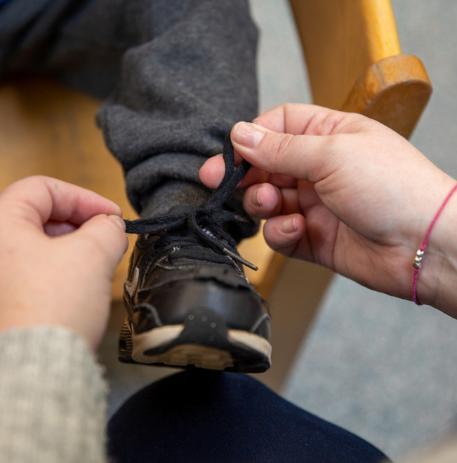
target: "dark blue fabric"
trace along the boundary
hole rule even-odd
[[[169,377],[148,386],[131,397],[112,418],[108,425],[109,453],[116,463],[169,462],[235,462],[239,463],[248,462],[370,463],[385,461],[385,455],[364,440],[297,407],[285,400],[251,377],[239,374],[203,372],[184,372]]]

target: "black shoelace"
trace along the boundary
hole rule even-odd
[[[220,185],[211,195],[205,204],[200,207],[190,207],[178,213],[174,213],[161,217],[132,220],[125,220],[127,233],[137,234],[166,235],[185,227],[190,228],[199,239],[217,251],[252,269],[257,270],[255,265],[241,257],[236,251],[236,242],[229,233],[224,230],[223,225],[233,221],[250,225],[250,220],[237,213],[224,208],[225,203],[232,195],[238,184],[245,175],[250,167],[249,163],[243,160],[239,166],[235,166],[234,153],[229,134],[227,134],[224,144],[223,157],[225,164],[225,175]]]

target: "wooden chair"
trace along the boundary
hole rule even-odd
[[[349,111],[357,111],[381,121],[406,136],[411,133],[425,106],[431,92],[431,86],[424,67],[418,58],[401,54],[390,0],[290,0],[307,63],[313,98],[316,103]],[[98,101],[45,80],[25,80],[3,83],[0,89],[0,189],[26,175],[41,174],[54,176],[96,191],[122,205],[125,217],[134,217],[134,213],[127,201],[120,167],[104,146],[101,135],[94,123],[94,115],[99,105]],[[241,254],[261,267],[257,273],[248,271],[248,276],[266,298],[270,298],[274,320],[273,342],[275,346],[274,367],[263,378],[275,388],[279,387],[288,370],[330,278],[330,273],[304,263],[288,262],[268,249],[261,234],[241,244]],[[113,300],[120,300],[128,262],[127,256],[118,268],[113,286]]]
[[[381,122],[406,137],[410,136],[428,102],[432,89],[430,81],[424,66],[416,56],[402,54],[399,41],[391,0],[289,0],[302,46],[314,103],[349,112],[358,112]],[[272,263],[276,275],[268,275],[275,282],[275,286],[265,285],[273,314],[273,368],[264,375],[264,380],[276,389],[280,388],[292,365],[297,352],[313,320],[320,302],[332,277],[330,272],[312,265],[284,259],[265,249],[262,260]]]

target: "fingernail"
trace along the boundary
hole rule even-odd
[[[122,231],[125,231],[125,223],[123,219],[120,216],[116,215],[108,215],[109,219],[113,221]]]
[[[280,228],[282,232],[287,233],[291,233],[296,231],[297,230],[297,226],[296,222],[295,217],[293,217],[286,220],[282,223]]]
[[[240,122],[235,125],[231,133],[231,137],[234,142],[248,148],[254,148],[260,143],[264,136],[265,132],[258,129],[253,123]]]
[[[257,207],[261,207],[262,205],[261,197],[260,193],[260,189],[258,188],[257,188],[254,195],[254,205]]]

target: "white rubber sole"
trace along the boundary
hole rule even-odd
[[[154,355],[146,355],[143,353],[172,341],[178,337],[184,329],[184,325],[170,325],[157,328],[149,332],[133,336],[131,358],[136,362],[148,364],[157,363],[161,363],[172,366],[179,366],[194,365],[200,368],[219,370],[223,370],[234,366],[234,361],[230,352],[222,349],[193,344],[184,344],[176,346],[163,353]],[[271,345],[267,340],[255,334],[240,330],[233,330],[228,330],[228,340],[245,346],[261,353],[271,361]]]

